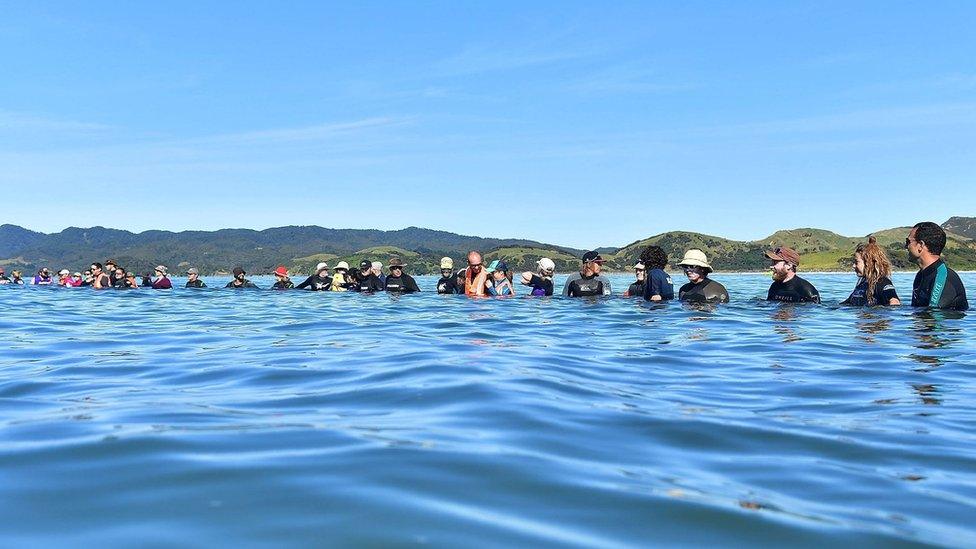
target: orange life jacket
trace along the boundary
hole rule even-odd
[[[468,296],[486,296],[486,290],[485,288],[488,274],[485,268],[483,266],[480,272],[472,278],[472,272],[470,268],[467,269],[465,275],[465,294]]]

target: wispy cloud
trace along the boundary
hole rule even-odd
[[[621,64],[604,68],[594,72],[586,77],[572,83],[567,87],[569,91],[587,94],[635,94],[668,93],[693,89],[697,86],[687,82],[675,81],[664,77],[657,71],[649,67],[632,64]]]
[[[307,126],[258,130],[234,133],[220,134],[180,140],[179,143],[194,144],[256,144],[287,143],[303,141],[318,141],[338,138],[357,132],[374,129],[401,126],[409,123],[414,119],[406,117],[397,118],[387,117],[376,117],[347,122],[318,124]]]
[[[434,64],[435,75],[445,76],[450,75],[461,75],[513,70],[558,63],[587,58],[606,53],[605,48],[595,47],[587,47],[576,44],[568,46],[557,41],[550,41],[545,43],[499,46],[498,44],[469,46],[458,53],[443,59]]]
[[[70,133],[81,133],[104,132],[114,128],[109,125],[77,121],[29,113],[0,110],[0,131],[7,132],[47,132]]]

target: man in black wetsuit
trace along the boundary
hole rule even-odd
[[[723,285],[707,277],[713,270],[707,260],[707,256],[702,250],[692,249],[685,252],[683,259],[678,264],[684,271],[690,281],[679,289],[679,300],[697,303],[729,303],[729,296],[727,290]]]
[[[912,258],[916,260],[921,270],[917,273],[913,284],[912,307],[930,307],[942,309],[963,311],[968,309],[968,302],[964,286],[958,274],[947,266],[941,256],[946,243],[946,232],[937,224],[932,222],[921,222],[914,226],[905,241],[905,246]]]
[[[295,289],[305,289],[311,291],[326,291],[330,290],[333,280],[329,273],[329,268],[326,262],[320,262],[316,267],[315,273],[310,276],[304,281],[296,286]]]
[[[440,262],[440,271],[442,276],[437,283],[437,294],[459,294],[463,293],[463,287],[458,286],[458,278],[453,270],[453,260],[449,257],[443,257]]]
[[[243,289],[248,288],[252,289],[257,288],[257,286],[245,278],[246,274],[244,269],[239,266],[233,269],[234,279],[225,286],[225,288]]]
[[[188,280],[185,287],[190,288],[205,288],[206,286],[204,282],[199,278],[199,270],[195,268],[191,268],[187,270]]]
[[[599,274],[604,261],[598,252],[592,251],[584,254],[580,272],[569,277],[565,286],[564,295],[571,297],[588,297],[610,295],[611,290],[609,281]]]
[[[764,254],[771,262],[770,268],[773,274],[774,281],[768,291],[767,300],[793,303],[802,302],[820,303],[819,293],[814,286],[807,281],[796,275],[800,260],[799,254],[793,249],[786,247],[779,247]]]
[[[386,292],[393,293],[410,293],[419,292],[420,290],[415,280],[409,275],[403,272],[403,268],[407,265],[398,258],[391,258],[389,265],[390,272],[384,282],[384,288]]]
[[[380,276],[381,262],[373,262],[366,271],[363,271],[364,278],[360,279],[356,291],[367,293],[381,292],[384,291],[384,281]],[[376,265],[380,265],[380,267],[375,267]],[[363,263],[368,263],[364,261]]]

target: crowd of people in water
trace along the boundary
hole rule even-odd
[[[706,303],[727,303],[731,299],[725,287],[709,277],[713,271],[705,253],[698,249],[688,250],[677,264],[689,280],[675,292],[671,277],[665,270],[669,262],[667,254],[659,246],[647,246],[634,266],[635,280],[622,295],[626,297],[639,297],[651,302],[675,300]],[[441,276],[436,285],[438,294],[462,294],[472,297],[515,296],[518,286],[524,286],[530,296],[554,296],[555,263],[549,258],[539,259],[535,272],[522,272],[515,284],[515,275],[504,260],[495,260],[485,267],[481,253],[473,251],[468,254],[466,267],[456,271],[453,259],[445,256],[440,263]],[[965,289],[957,273],[948,267],[941,256],[946,244],[946,233],[938,224],[923,221],[913,227],[905,240],[905,248],[920,267],[913,284],[911,306],[954,310],[968,310]],[[382,262],[363,260],[357,269],[340,260],[331,271],[327,262],[319,263],[312,275],[297,285],[292,282],[288,269],[282,265],[275,269],[272,289],[370,293],[383,292],[405,294],[421,291],[415,279],[403,271],[407,265],[398,258],[392,258],[384,274]],[[95,262],[83,273],[62,269],[55,275],[46,267],[25,281],[21,272],[13,270],[10,277],[0,266],[0,285],[20,284],[123,289],[140,288],[169,289],[173,287],[167,267],[159,264],[153,272],[139,275],[120,266],[112,259],[103,264]],[[885,250],[872,237],[853,251],[852,266],[859,278],[852,294],[840,304],[858,306],[898,306],[901,301],[891,280],[892,266]],[[797,274],[801,263],[800,254],[788,247],[778,247],[766,252],[773,280],[767,295],[768,301],[820,303],[820,295],[815,287]],[[604,260],[597,251],[589,251],[582,256],[579,271],[568,276],[561,294],[568,297],[612,296],[611,282],[600,273]],[[257,288],[242,267],[234,267],[232,280],[224,288]],[[195,267],[187,270],[186,288],[206,288]]]

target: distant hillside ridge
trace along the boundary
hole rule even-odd
[[[444,231],[414,227],[391,231],[364,229],[332,229],[315,226],[288,226],[263,230],[225,229],[214,231],[149,231],[138,233],[101,227],[81,228],[73,227],[48,235],[10,224],[0,226],[0,264],[9,270],[18,269],[31,274],[42,266],[83,271],[93,261],[117,260],[122,266],[140,273],[151,271],[155,265],[164,264],[176,275],[193,265],[204,274],[223,274],[240,264],[251,274],[268,274],[281,263],[297,274],[311,273],[319,262],[326,262],[332,269],[339,260],[355,267],[363,260],[387,262],[395,256],[408,263],[407,273],[438,274],[441,256],[452,257],[456,269],[464,268],[467,251],[480,250],[486,263],[503,258],[513,271],[534,270],[540,257],[553,258],[560,273],[576,270],[583,250],[528,240],[467,236]],[[800,228],[779,231],[757,241],[740,241],[689,231],[664,232],[620,247],[608,246],[597,248],[607,261],[604,267],[610,271],[631,271],[645,246],[656,245],[665,249],[673,269],[688,248],[703,249],[716,271],[761,271],[769,267],[763,250],[788,245],[801,253],[801,271],[850,271],[851,255],[856,245],[868,237],[847,237],[824,229]],[[976,217],[954,217],[944,223],[948,238],[944,258],[957,270],[976,270]],[[875,231],[874,236],[886,248],[896,270],[915,270],[903,246],[910,226]]]

